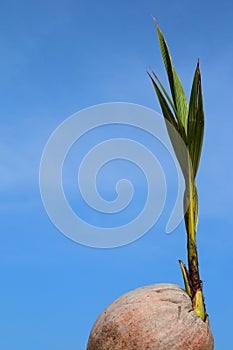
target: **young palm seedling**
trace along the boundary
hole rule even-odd
[[[184,216],[187,235],[188,265],[188,270],[181,260],[180,263],[185,285],[186,292],[192,300],[193,309],[204,322],[207,315],[203,296],[202,283],[200,279],[197,249],[196,238],[196,233],[198,218],[198,197],[196,183],[196,177],[199,165],[202,147],[204,128],[204,117],[202,93],[201,76],[199,65],[199,59],[198,61],[194,76],[189,103],[188,103],[185,93],[178,75],[173,65],[169,50],[163,35],[157,23],[156,26],[160,47],[170,87],[171,94],[171,98],[154,72],[149,75],[151,79],[160,104],[165,121],[168,126],[168,132],[176,155],[181,167],[185,181],[184,206]],[[178,133],[186,146],[187,155],[182,148],[182,154],[180,151],[180,145],[176,138],[176,133]]]
[[[184,203],[184,217],[187,236],[188,269],[181,260],[180,265],[183,276],[186,291],[174,284],[157,284],[139,288],[122,296],[105,309],[94,324],[88,341],[87,350],[214,350],[214,341],[209,325],[209,321],[205,306],[201,278],[200,280],[196,238],[198,215],[198,197],[196,183],[196,178],[201,154],[204,129],[204,117],[200,69],[198,61],[193,80],[190,98],[188,102],[179,77],[174,67],[168,47],[159,27],[156,23],[157,32],[161,51],[170,87],[171,97],[167,92],[154,72],[148,73],[151,79],[160,104],[172,145],[176,156],[181,167],[185,182]]]

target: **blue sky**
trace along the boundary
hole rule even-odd
[[[177,69],[188,93],[197,59],[200,56],[205,103],[206,126],[202,160],[198,176],[200,211],[198,237],[201,271],[204,284],[207,307],[216,344],[215,350],[228,349],[233,342],[232,325],[233,308],[231,300],[233,291],[232,272],[233,255],[232,188],[233,169],[232,162],[232,67],[233,55],[232,32],[232,2],[224,0],[220,2],[200,1],[118,1],[73,1],[9,1],[0,4],[0,91],[1,127],[0,151],[1,229],[0,257],[1,292],[0,307],[0,347],[5,350],[44,350],[85,349],[90,330],[99,313],[111,302],[123,293],[140,286],[160,282],[170,282],[183,285],[177,259],[185,259],[185,234],[183,225],[179,226],[173,234],[165,235],[165,227],[172,199],[168,201],[161,218],[152,230],[135,242],[120,248],[105,250],[82,246],[68,239],[57,230],[50,221],[43,207],[39,190],[39,165],[44,146],[53,130],[70,115],[84,108],[100,103],[116,101],[137,103],[160,111],[146,71],[151,65],[164,82],[165,77],[153,22],[151,16],[155,16],[167,39]],[[111,197],[111,188],[105,195]],[[167,160],[163,159],[166,168]]]

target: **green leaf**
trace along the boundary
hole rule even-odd
[[[198,61],[194,76],[190,98],[188,118],[188,128],[187,133],[188,145],[194,176],[195,179],[198,170],[200,159],[203,141],[204,127],[204,119],[203,100],[202,95],[201,76],[199,66],[199,61]]]
[[[187,131],[188,106],[188,104],[184,90],[179,77],[173,65],[168,46],[162,33],[157,23],[155,21],[161,51],[164,64],[167,74],[171,92],[175,108],[177,113],[176,114],[179,124],[183,126],[186,133]]]
[[[164,89],[160,90],[159,86],[150,74],[149,72],[148,74],[152,82],[159,101],[166,124],[167,129],[173,148],[182,170],[185,178],[186,177],[188,164],[188,151],[186,148],[186,142],[187,144],[186,136],[182,132],[182,126],[180,126],[171,110],[167,101],[163,94],[163,90]]]
[[[156,93],[161,107],[164,118],[168,120],[175,128],[177,131],[178,133],[179,131],[179,125],[178,125],[174,116],[165,98],[158,85],[149,72],[148,73],[149,77],[150,77],[154,87]]]
[[[177,111],[176,112],[176,108],[168,93],[167,92],[161,82],[157,76],[152,69],[152,73],[159,85],[164,95],[169,103],[173,110],[175,115],[176,115]]]

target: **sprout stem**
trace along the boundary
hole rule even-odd
[[[200,278],[197,247],[196,238],[196,230],[198,218],[198,201],[196,185],[192,178],[189,170],[188,175],[188,181],[186,181],[186,190],[184,196],[184,211],[186,207],[188,209],[185,213],[185,222],[187,234],[187,241],[188,263],[188,268],[187,277],[189,284],[188,290],[186,289],[188,295],[191,290],[191,297],[193,304],[193,308],[196,313],[200,316],[203,321],[206,319],[206,310],[205,306],[203,293],[202,288],[202,282]],[[187,280],[186,282],[184,278],[185,284],[187,286]],[[184,277],[183,268],[182,270],[183,275]]]

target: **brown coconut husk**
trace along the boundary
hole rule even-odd
[[[214,340],[210,328],[208,316],[204,323],[192,309],[191,299],[183,289],[176,285],[170,284],[155,284],[134,290],[120,297],[104,310],[95,323],[91,331],[87,347],[87,350],[214,350]]]

